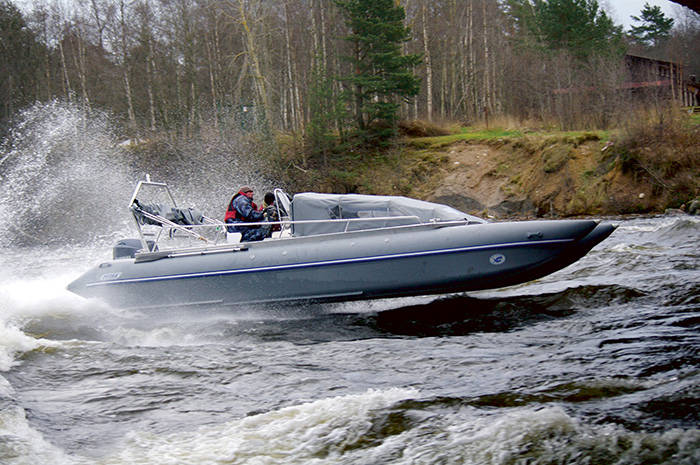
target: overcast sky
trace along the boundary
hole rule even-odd
[[[630,16],[640,16],[640,12],[644,7],[645,3],[649,3],[652,6],[659,6],[663,12],[668,17],[675,17],[675,11],[680,5],[667,0],[605,0],[599,1],[599,5],[606,5],[606,10],[610,12],[612,18],[616,23],[624,26],[625,32],[634,23]]]
[[[612,18],[616,24],[622,24],[626,32],[633,22],[630,16],[634,15],[638,17],[645,4],[648,3],[653,6],[659,5],[667,17],[674,17],[677,9],[682,7],[668,0],[598,0],[598,4],[604,7],[610,13]],[[10,0],[21,8],[27,8],[34,4],[38,0]],[[58,1],[66,5],[70,5],[73,0],[51,0]]]

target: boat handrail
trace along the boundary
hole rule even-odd
[[[392,217],[360,218],[334,219],[285,221],[245,223],[235,223],[235,225],[245,227],[271,226],[275,225],[288,226],[292,224],[308,224],[331,223],[346,222],[346,227],[344,232],[348,232],[348,227],[354,222],[372,220],[376,222],[388,220],[419,220],[414,216],[394,216]],[[213,242],[192,230],[199,228],[223,228],[234,225],[233,223],[226,223],[208,218],[206,219],[211,222],[197,225],[181,225],[170,221],[162,217],[148,214],[148,218],[158,221],[163,220],[163,226],[182,231],[193,238],[208,243]],[[382,226],[374,228],[367,228],[363,230],[387,230],[420,226],[444,227],[468,224],[468,220],[456,220],[423,222],[417,221],[413,223],[388,226]],[[313,236],[318,236],[326,234],[336,234],[340,231],[316,234]],[[160,233],[154,242],[159,243]],[[139,231],[141,232],[139,223]],[[303,237],[310,237],[311,235]]]
[[[245,227],[279,225],[304,224],[324,223],[357,222],[397,220],[416,220],[414,224],[440,223],[440,221],[432,221],[425,223],[421,222],[419,217],[415,216],[389,216],[385,217],[359,218],[341,218],[329,219],[307,220],[288,220],[274,221],[252,222],[227,223],[209,218],[207,218],[215,223],[210,223],[190,225],[182,225],[176,224],[172,227],[187,228],[197,228],[217,226],[238,226]]]
[[[383,231],[421,227],[428,227],[437,228],[470,224],[466,218],[465,220],[451,220],[441,221],[419,222],[414,223],[363,229],[362,231]],[[357,221],[363,219],[329,219],[327,220],[309,220],[269,222],[249,223],[235,223],[239,226],[270,226],[278,224],[281,225],[292,223],[302,224],[346,221],[349,226],[351,220]],[[181,229],[190,233],[189,228],[215,227],[224,228],[234,224],[217,221],[215,223],[195,225],[182,225],[174,224],[171,228],[180,230]],[[347,232],[347,227],[345,231],[335,231],[295,237],[308,237],[321,236],[335,234],[343,234]],[[377,220],[415,218],[414,217],[392,217],[374,218]],[[203,238],[204,242],[218,247],[218,243]],[[158,243],[158,239],[155,239],[154,243]],[[199,235],[193,236],[199,239]]]
[[[407,226],[426,225],[434,225],[443,226],[469,224],[469,219],[457,220],[446,220],[434,219],[427,222],[421,222],[419,217],[415,216],[396,216],[365,218],[346,218],[307,220],[292,220],[252,222],[227,223],[206,217],[204,217],[207,222],[201,224],[185,225],[174,223],[162,217],[156,215],[146,214],[146,216],[157,221],[163,220],[164,224],[174,229],[183,230],[194,237],[207,240],[198,235],[195,236],[192,230],[199,228],[224,227],[229,226],[247,227],[270,226],[278,225],[283,226],[302,224],[346,223],[346,233],[349,225],[354,222],[372,222],[406,220],[416,220],[412,223],[392,226],[385,226],[381,228],[371,228],[374,229],[391,228]]]
[[[277,205],[281,221],[246,222],[242,223],[226,223],[220,220],[201,215],[201,224],[181,224],[170,220],[158,214],[147,211],[141,207],[137,200],[141,187],[150,186],[165,190],[174,207],[178,208],[169,186],[165,183],[151,181],[147,174],[145,181],[139,181],[132,196],[129,204],[144,250],[151,252],[155,250],[160,239],[163,228],[170,228],[172,238],[172,231],[180,231],[193,238],[209,244],[217,244],[217,240],[211,241],[194,230],[201,228],[217,228],[217,231],[226,231],[227,226],[254,227],[279,225],[283,231],[291,229],[292,225],[317,224],[330,224],[345,223],[345,227],[343,232],[347,232],[353,223],[360,222],[411,221],[410,225],[406,224],[365,228],[364,230],[379,230],[412,227],[423,225],[448,226],[452,225],[469,224],[469,220],[442,220],[435,218],[425,222],[415,215],[350,218],[332,218],[308,220],[291,220],[287,215],[281,216],[283,210],[289,209],[288,205]],[[150,248],[146,236],[142,228],[143,222],[139,220],[139,215],[154,222],[153,226],[161,228]],[[280,202],[282,196],[287,194],[280,189],[275,189],[276,203]],[[341,232],[337,231],[328,233],[313,234],[314,236]]]
[[[169,258],[178,256],[187,256],[204,255],[216,253],[246,251],[249,247],[239,244],[225,244],[208,242],[208,244],[197,246],[165,248],[158,251],[151,251],[147,248],[145,252],[137,252],[136,257],[138,262],[145,261],[152,261],[164,258]],[[450,226],[456,226],[468,224],[468,220],[460,221],[451,220],[442,222],[429,222],[425,223],[390,226],[380,228],[363,230],[364,231],[373,231],[392,230],[421,227],[424,228],[438,228]],[[331,232],[307,236],[299,236],[305,238],[331,235],[338,234],[345,234],[342,232]],[[260,223],[263,224],[275,224],[273,223]],[[205,225],[196,225],[199,226],[207,226]]]

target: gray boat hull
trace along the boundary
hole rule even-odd
[[[70,291],[87,298],[97,298],[117,307],[151,307],[181,305],[234,305],[267,302],[322,301],[354,300],[499,288],[529,281],[551,273],[573,263],[613,232],[614,226],[590,220],[562,220],[475,224],[446,226],[426,224],[415,226],[281,239],[250,243],[141,254],[136,257],[105,262],[90,270],[67,287]]]

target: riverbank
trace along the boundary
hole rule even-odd
[[[563,131],[521,128],[442,128],[418,122],[404,124],[402,138],[391,148],[375,153],[339,154],[320,168],[301,169],[292,162],[292,190],[317,190],[402,195],[448,204],[469,213],[498,218],[562,217],[596,215],[658,214],[670,209],[689,210],[700,194],[700,119],[681,115],[675,121],[639,121],[627,127],[608,131]]]

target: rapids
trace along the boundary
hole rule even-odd
[[[0,463],[5,464],[447,464],[577,464],[700,463],[699,399],[700,395],[700,274],[699,267],[700,219],[684,215],[617,219],[617,231],[576,264],[535,282],[498,291],[317,306],[251,307],[234,312],[217,308],[152,312],[120,311],[67,293],[65,285],[95,263],[110,256],[112,243],[131,231],[118,206],[127,202],[139,170],[119,164],[120,153],[104,116],[93,118],[87,127],[76,109],[57,104],[51,111],[36,107],[16,129],[17,136],[0,153],[0,211],[5,219],[1,231],[0,266]],[[78,215],[86,208],[97,218],[114,209],[104,225]],[[230,192],[223,187],[206,198],[209,209],[219,208],[210,198],[225,198]],[[182,197],[198,200],[186,181]],[[71,167],[87,164],[90,175]]]

